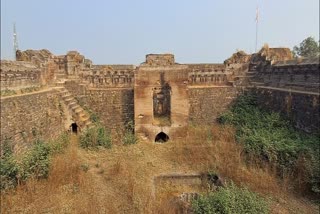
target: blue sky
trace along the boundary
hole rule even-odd
[[[151,53],[171,53],[175,54],[176,61],[180,63],[222,62],[238,49],[251,53],[255,48],[255,24],[256,6],[259,5],[260,13],[258,46],[268,43],[270,47],[287,47],[291,48],[310,35],[319,41],[319,0],[207,0],[88,0],[1,0],[1,59],[13,59],[13,43],[12,39],[13,23],[16,22],[20,50],[33,49],[47,49],[56,55],[64,54],[69,50],[77,50],[96,64],[139,64],[145,60],[145,55]]]

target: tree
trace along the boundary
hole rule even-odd
[[[311,57],[320,56],[320,46],[318,42],[312,37],[309,37],[307,38],[301,42],[299,46],[294,46],[293,51],[294,56],[298,57]]]

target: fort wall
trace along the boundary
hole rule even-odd
[[[278,88],[260,87],[255,90],[255,92],[258,96],[258,101],[261,107],[266,108],[273,111],[281,113],[290,119],[294,123],[296,128],[303,130],[307,132],[319,132],[320,128],[319,117],[320,119],[319,110],[320,109],[319,102],[319,93],[298,91]]]
[[[10,90],[15,90],[28,87],[39,86],[42,84],[41,69],[32,63],[31,62],[27,62],[11,61],[1,60],[0,75],[1,73],[1,90],[9,89]]]
[[[319,103],[320,69],[319,58],[313,59],[303,59],[279,61],[267,66],[261,67],[258,66],[258,70],[254,78],[255,80],[253,91],[257,93],[260,105],[264,108],[281,113],[288,117],[294,123],[296,127],[307,132],[317,132],[320,130],[319,125],[320,118],[319,111]]]
[[[238,88],[234,87],[226,86],[199,87],[194,87],[190,86],[192,87],[188,87],[188,93],[190,106],[189,113],[189,120],[192,124],[199,125],[210,125],[216,123],[216,119],[229,108],[237,97],[240,92]]]
[[[45,139],[51,139],[56,137],[65,130],[65,113],[63,110],[58,94],[52,90],[45,91],[28,94],[1,98],[1,143],[3,143],[7,137],[13,144],[14,152],[19,152],[30,146],[32,141],[38,138]]]
[[[111,130],[120,129],[118,130],[123,130],[125,126],[128,122],[134,122],[134,95],[133,88],[90,88],[83,84],[79,84],[78,82],[74,81],[67,81],[65,84],[66,89],[77,99],[79,104],[85,109],[90,111],[97,116],[104,126]]]
[[[178,136],[174,135],[190,123],[199,125],[215,123],[217,118],[230,107],[239,94],[249,89],[257,93],[260,105],[271,110],[280,112],[292,120],[298,128],[311,132],[319,131],[319,101],[320,71],[318,59],[306,59],[292,60],[290,49],[264,47],[258,54],[249,55],[240,51],[234,54],[222,64],[179,64],[174,61],[174,54],[150,54],[146,56],[146,61],[138,66],[130,65],[93,65],[91,61],[75,51],[70,51],[66,55],[54,56],[48,50],[17,52],[17,61],[1,61],[1,90],[44,85],[49,87],[57,86],[60,91],[67,89],[66,96],[70,99],[76,98],[73,105],[79,105],[98,118],[107,128],[115,130],[124,130],[125,125],[129,122],[134,122],[136,134],[153,142],[161,132],[174,139]],[[29,144],[38,134],[45,138],[52,138],[66,129],[70,122],[66,115],[68,110],[62,101],[63,97],[58,95],[52,89],[40,92],[1,98],[1,143],[6,138],[11,138],[17,151]]]
[[[108,129],[113,130],[119,130],[119,131],[123,130],[128,122],[134,122],[133,118],[134,112],[134,94],[132,88],[128,88],[124,89],[91,89],[87,90],[85,95],[79,99],[82,104],[86,107],[96,113],[100,120]]]

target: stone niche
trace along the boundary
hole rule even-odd
[[[172,54],[148,54],[146,57],[146,64],[150,66],[168,65],[174,65],[175,63],[174,55]]]
[[[152,89],[153,91],[153,113],[154,123],[157,125],[163,126],[167,126],[171,125],[171,88],[167,81],[165,83],[164,77],[164,73],[160,73],[160,77],[159,86]]]

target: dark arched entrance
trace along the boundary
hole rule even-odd
[[[70,127],[71,127],[71,129],[72,133],[73,133],[77,134],[78,130],[78,125],[76,123],[72,123]]]
[[[163,143],[168,141],[169,140],[169,136],[163,132],[160,132],[160,133],[156,135],[155,140],[155,142],[159,143]]]

